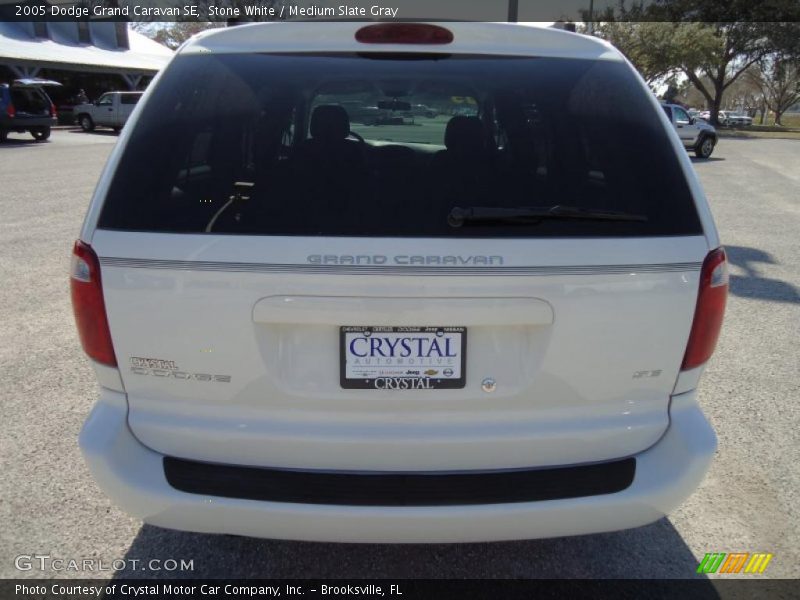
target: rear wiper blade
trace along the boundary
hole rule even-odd
[[[606,221],[646,222],[648,218],[643,215],[633,214],[617,211],[588,209],[573,206],[556,205],[547,207],[517,207],[511,208],[489,207],[453,207],[448,216],[448,224],[452,227],[459,227],[471,223],[485,223],[535,224],[544,220],[563,219]]]

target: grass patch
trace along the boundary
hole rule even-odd
[[[763,126],[759,124],[760,118],[759,116],[754,117],[753,126],[755,128],[759,128],[763,130],[770,130],[774,129],[779,131],[796,129],[800,130],[800,113],[785,113],[782,118],[782,127],[774,125],[774,115],[771,113],[766,116]]]
[[[768,131],[761,130],[757,127],[753,126],[748,128],[732,129],[719,128],[717,131],[719,138],[752,138],[793,139],[800,140],[800,130],[782,130],[778,128],[774,130],[770,127]]]
[[[800,129],[800,113],[791,113],[789,114],[784,114],[782,118],[782,122],[785,127],[790,128],[796,128]]]
[[[771,114],[766,117],[764,125],[758,125],[758,118],[754,119],[753,125],[745,127],[718,127],[717,132],[720,137],[736,138],[761,138],[784,139],[800,139],[800,113],[790,113],[783,116],[782,120],[783,126],[778,126],[774,125],[774,120]]]

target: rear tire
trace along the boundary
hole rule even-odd
[[[79,116],[78,121],[81,128],[84,132],[90,132],[95,129],[95,125],[93,121],[89,115],[84,114]]]
[[[715,140],[710,136],[704,136],[700,141],[695,149],[695,153],[698,158],[706,159],[710,157],[715,147]]]
[[[5,142],[8,136],[8,134],[9,132],[4,130],[0,130],[0,143]]]
[[[115,126],[117,127],[113,127],[113,129],[114,133],[119,134],[122,128],[123,127]]]
[[[30,132],[33,137],[36,141],[45,141],[50,137],[51,133],[51,127],[42,127],[40,128],[32,129]]]

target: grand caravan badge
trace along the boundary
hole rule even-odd
[[[498,266],[504,264],[504,257],[497,255],[492,256],[486,255],[397,255],[393,256],[379,255],[322,255],[316,254],[307,256],[307,263],[321,265],[402,265],[407,266],[411,265],[446,266]]]
[[[203,382],[218,382],[229,383],[232,379],[230,375],[218,375],[202,373],[193,373],[180,370],[175,361],[154,358],[130,357],[131,371],[138,375],[152,376],[182,380],[191,380]]]

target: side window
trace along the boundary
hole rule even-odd
[[[124,94],[120,96],[121,100],[121,104],[126,105],[135,105],[139,100],[141,96],[138,94]]]
[[[550,135],[546,128],[536,102],[531,98],[502,96],[495,99],[494,109],[490,116],[494,125],[496,145],[502,160],[514,169],[525,172],[527,176],[543,179],[547,177],[550,149]]]
[[[210,157],[210,149],[213,136],[213,130],[206,130],[197,132],[188,147],[188,151],[180,161],[175,179],[176,184],[182,193],[195,182],[205,179],[211,174]],[[209,202],[208,200],[201,199],[200,203]]]
[[[197,134],[191,147],[191,149],[187,157],[187,174],[191,168],[208,164],[208,158],[212,137],[212,131],[204,131]]]
[[[288,157],[287,153],[289,148],[291,148],[295,143],[295,134],[297,118],[297,108],[292,108],[288,124],[284,129],[281,139],[281,143],[284,151],[279,158],[283,159]]]
[[[98,106],[109,106],[113,104],[113,97],[107,94],[102,96],[101,97],[97,102]]]
[[[662,106],[662,107],[667,116],[670,121],[672,121],[672,111],[671,107],[663,105]]]
[[[674,109],[675,115],[675,122],[684,122],[688,123],[690,120],[688,113],[682,109],[677,107]]]

